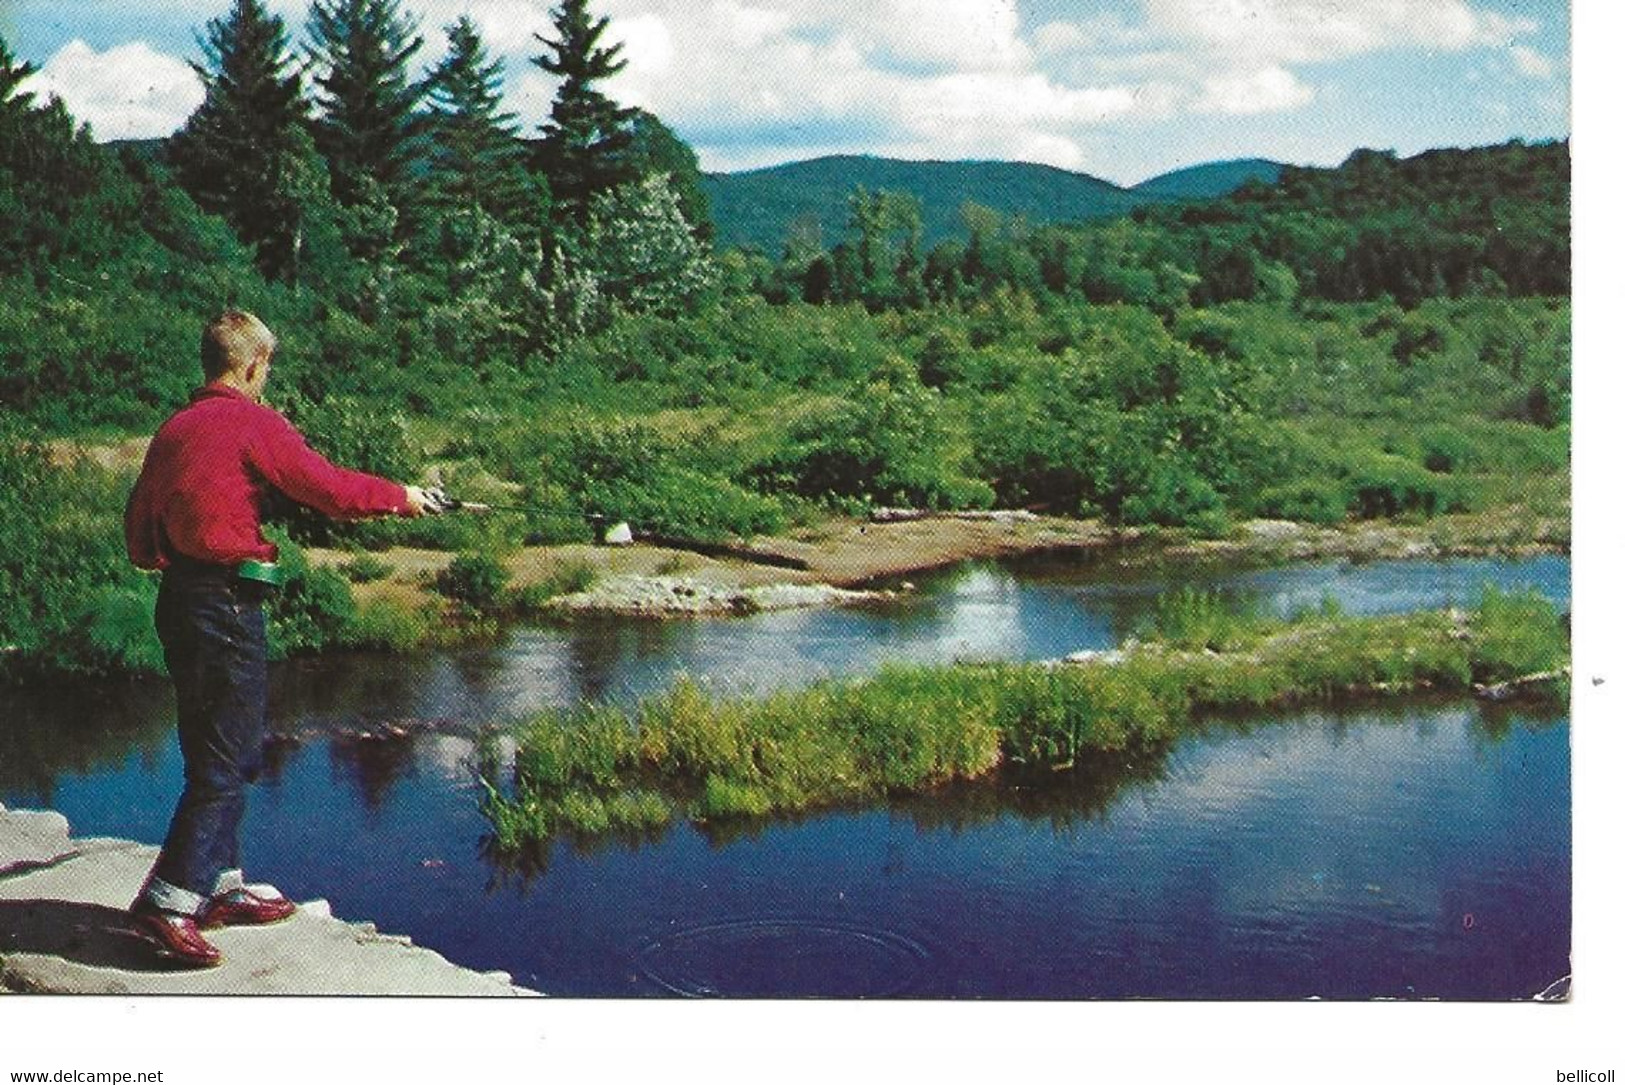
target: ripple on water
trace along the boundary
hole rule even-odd
[[[647,943],[636,955],[638,972],[668,992],[688,997],[817,997],[840,998],[894,997],[910,993],[931,956],[923,945],[900,934],[829,921],[788,918],[761,918],[725,921],[669,932]]]

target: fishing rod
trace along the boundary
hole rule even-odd
[[[633,541],[632,528],[624,521],[613,521],[605,514],[566,508],[562,506],[523,505],[469,501],[453,497],[437,487],[427,491],[435,512],[463,511],[472,513],[505,512],[552,518],[556,520],[585,520],[592,525],[595,534],[601,542],[611,545],[626,545]]]
[[[575,519],[584,518],[592,524],[597,542],[612,546],[630,545],[636,540],[631,525],[623,520],[616,520],[604,514],[567,510],[560,506],[533,506],[469,501],[452,497],[437,487],[427,492],[436,512],[461,511],[474,513],[507,512]],[[728,557],[767,565],[804,571],[810,568],[809,563],[798,557],[757,550],[747,545],[688,538],[644,531],[639,529],[636,539],[655,546],[686,550],[713,557]]]

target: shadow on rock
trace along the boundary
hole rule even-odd
[[[54,956],[79,965],[136,972],[173,972],[174,966],[157,956],[153,948],[129,932],[126,912],[105,906],[71,901],[39,899],[0,902],[0,954],[33,954]]]

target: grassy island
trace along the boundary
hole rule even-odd
[[[520,737],[511,780],[488,784],[485,807],[497,851],[513,853],[563,832],[582,834],[659,826],[678,816],[708,821],[922,792],[953,781],[983,778],[1010,765],[1062,768],[1093,758],[1166,746],[1203,711],[1325,702],[1361,695],[1392,695],[1421,690],[1499,692],[1537,675],[1547,696],[1564,695],[1569,646],[1566,618],[1540,596],[1487,592],[1476,608],[1379,617],[1347,617],[1328,606],[1286,621],[1228,613],[1214,596],[1186,591],[1163,600],[1153,627],[1122,650],[1061,663],[889,667],[871,678],[828,682],[751,699],[722,699],[688,680],[630,710],[596,705],[548,713],[531,722]]]

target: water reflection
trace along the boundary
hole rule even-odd
[[[875,806],[836,808],[788,818],[672,825],[651,834],[565,839],[519,863],[496,863],[483,848],[476,757],[512,766],[513,738],[484,730],[551,704],[641,697],[683,671],[728,689],[757,689],[873,669],[890,659],[945,660],[990,653],[1030,659],[1114,644],[1134,628],[1158,593],[1179,585],[1170,572],[1107,580],[1073,564],[1069,570],[977,566],[923,581],[913,603],[883,610],[789,612],[707,623],[591,622],[518,631],[501,643],[407,659],[371,656],[278,666],[273,705],[280,737],[252,801],[244,865],[298,897],[326,896],[341,917],[372,919],[473,968],[504,968],[528,986],[577,997],[701,992],[855,995],[894,990],[856,972],[778,974],[773,963],[803,948],[818,959],[839,955],[847,938],[887,955],[910,946],[908,994],[932,997],[1527,997],[1567,970],[1569,943],[1568,727],[1562,710],[1417,699],[1287,716],[1216,716],[1174,746],[1062,773],[1016,774]],[[0,803],[60,808],[80,834],[159,840],[181,783],[168,685],[150,681],[0,693]],[[1192,575],[1199,585],[1252,594],[1262,607],[1289,609],[1332,589],[1351,612],[1469,603],[1484,578],[1568,600],[1567,560],[1344,567]],[[647,961],[650,945],[681,946],[682,976]]]
[[[88,776],[117,769],[133,756],[150,768],[166,736],[173,709],[173,697],[167,683],[159,681],[130,681],[0,690],[0,799],[26,798],[32,804],[50,805],[62,776]]]
[[[343,735],[334,738],[327,746],[332,763],[332,774],[335,784],[349,783],[355,786],[369,811],[375,812],[383,807],[394,787],[401,781],[416,775],[418,759],[415,740],[409,735],[368,735],[362,736]]]

